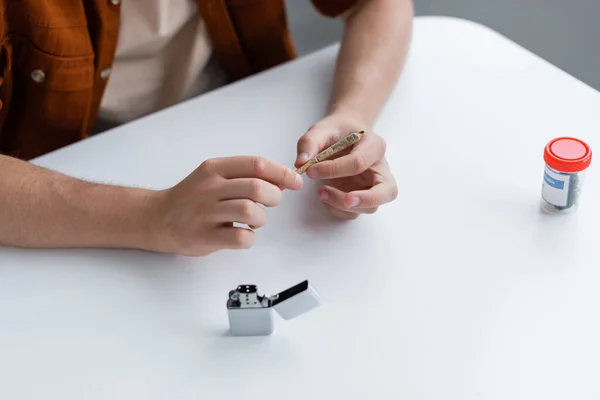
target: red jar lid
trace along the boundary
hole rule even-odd
[[[569,137],[562,137],[551,140],[546,146],[544,153],[544,160],[550,168],[557,171],[570,173],[583,171],[588,168],[591,162],[592,152],[589,146],[581,140]]]

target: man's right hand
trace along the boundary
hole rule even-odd
[[[255,243],[255,234],[253,230],[265,225],[267,216],[266,212],[259,204],[269,207],[280,205],[283,189],[298,190],[303,186],[302,177],[289,168],[260,157],[241,156],[235,157],[210,159],[205,162],[185,179],[172,188],[158,193],[156,197],[158,214],[152,218],[158,225],[153,241],[153,246],[157,251],[194,256],[204,256],[222,249],[248,249]],[[234,222],[248,225],[252,230],[233,226]]]

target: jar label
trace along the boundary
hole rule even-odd
[[[562,174],[555,171],[546,166],[545,166],[542,194],[542,198],[548,203],[555,206],[562,207],[567,206],[570,180],[570,176],[567,174]]]

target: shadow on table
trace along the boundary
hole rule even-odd
[[[215,375],[221,375],[233,371],[239,371],[241,366],[251,366],[243,369],[246,379],[251,381],[255,378],[264,378],[265,369],[259,367],[261,360],[268,360],[267,370],[275,370],[286,369],[291,365],[295,365],[304,358],[299,346],[288,336],[282,334],[278,335],[247,337],[235,337],[230,335],[228,331],[222,330],[214,331],[214,339],[203,343],[204,345],[198,352],[197,357],[202,360],[204,364],[210,365]]]

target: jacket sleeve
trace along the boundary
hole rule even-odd
[[[313,5],[319,12],[325,16],[330,17],[338,17],[343,13],[347,11],[360,2],[362,0],[311,0]]]

